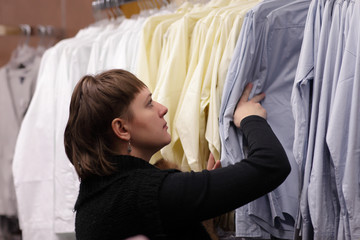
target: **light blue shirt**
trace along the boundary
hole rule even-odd
[[[333,169],[331,169],[329,152],[324,143],[325,133],[327,125],[327,114],[329,107],[329,96],[331,91],[329,81],[324,79],[325,74],[331,75],[330,71],[333,66],[328,67],[331,69],[326,69],[326,64],[331,64],[331,58],[336,58],[331,55],[333,49],[329,49],[329,38],[332,18],[331,14],[333,9],[334,0],[326,1],[322,17],[321,29],[317,55],[317,60],[315,63],[315,77],[313,81],[312,102],[312,108],[310,120],[310,132],[315,134],[309,136],[309,141],[314,143],[312,149],[309,147],[306,161],[312,162],[312,166],[310,176],[308,188],[308,196],[307,201],[309,205],[309,209],[314,231],[314,238],[319,239],[323,238],[328,239],[336,239],[339,203],[335,194],[336,190],[333,174]]]
[[[354,5],[354,1],[327,1],[319,1],[311,5],[296,77],[292,95],[292,102],[295,121],[295,131],[294,154],[297,161],[302,168],[303,182],[300,204],[301,213],[298,218],[297,227],[302,227],[302,239],[359,239],[360,200],[359,177],[360,170],[359,159],[360,146],[359,135],[359,77],[359,30],[356,26],[359,21],[359,5]]]
[[[353,42],[357,42],[356,51],[356,56],[355,70],[353,82],[351,102],[350,110],[348,146],[348,150],[346,158],[345,169],[342,187],[346,205],[348,212],[348,217],[350,225],[350,235],[351,239],[360,239],[360,228],[359,230],[360,222],[360,125],[359,127],[360,119],[360,47],[360,40],[358,24],[360,19],[360,2],[356,1],[355,3],[351,29],[355,28],[353,33],[350,35],[350,39],[355,38]]]
[[[273,212],[267,216],[265,211],[259,206],[267,206],[256,201],[249,205],[255,205],[254,210],[254,216],[261,216],[261,221],[256,221],[260,226],[268,231],[274,236],[280,238],[292,238],[294,231],[294,223],[298,208],[299,184],[299,169],[292,152],[294,135],[294,121],[290,104],[291,92],[299,56],[306,19],[310,1],[297,1],[272,11],[267,17],[269,26],[267,36],[265,40],[265,49],[262,59],[266,59],[260,65],[260,75],[257,79],[259,83],[258,87],[266,93],[266,97],[262,104],[267,111],[268,115],[267,120],[283,145],[292,166],[292,172],[284,183],[277,189],[269,194],[269,205]],[[282,230],[276,227],[276,225],[281,225]],[[273,220],[273,224],[265,225]],[[292,16],[290,21],[288,16]]]
[[[250,219],[263,229],[269,234],[279,238],[292,238],[294,230],[294,224],[298,206],[299,185],[299,170],[292,153],[292,149],[294,122],[290,102],[290,96],[299,55],[306,17],[310,1],[298,1],[284,5],[289,2],[279,1],[272,1],[260,4],[250,12],[252,20],[250,21],[251,27],[241,29],[250,29],[247,38],[239,38],[235,54],[229,70],[224,89],[220,117],[220,129],[223,146],[221,159],[223,167],[236,162],[243,158],[241,134],[232,123],[234,109],[245,85],[249,82],[254,82],[254,87],[252,95],[261,91],[266,92],[266,97],[262,104],[267,111],[269,123],[284,146],[292,166],[292,172],[284,183],[273,192],[241,208],[236,210],[236,236],[251,237],[262,237],[252,227],[249,234],[249,221],[244,220],[250,215]]]
[[[359,94],[360,88],[359,84],[360,42],[358,25],[360,15],[359,10],[360,6],[358,1],[355,2],[351,1],[348,7],[345,20],[345,46],[338,80],[335,85],[336,87],[329,117],[329,125],[327,130],[326,141],[328,145],[334,165],[337,179],[337,186],[341,188],[337,191],[342,191],[348,216],[349,226],[349,234],[345,231],[346,237],[353,239],[359,239],[360,235],[360,192],[359,177],[360,173],[359,160],[360,145],[359,136],[360,132],[359,125],[360,119],[359,108]]]
[[[226,166],[244,158],[242,150],[238,148],[242,146],[242,137],[239,132],[232,124],[233,113],[238,97],[245,85],[249,80],[245,82],[235,80],[240,76],[247,75],[251,68],[252,61],[255,61],[257,47],[256,36],[261,34],[254,34],[255,29],[260,32],[260,27],[255,28],[254,25],[258,26],[257,22],[263,22],[267,14],[276,7],[285,4],[285,1],[267,1],[260,4],[247,13],[234,51],[234,56],[230,64],[223,90],[219,119],[219,130],[222,148],[221,157],[222,166]],[[270,235],[253,222],[249,215],[248,206],[245,206],[236,210],[236,236],[243,237],[270,238]],[[226,105],[227,101],[233,103],[231,107]],[[233,90],[236,90],[236,94],[232,96]],[[263,12],[263,15],[258,14]]]
[[[318,125],[316,135],[317,140],[315,148],[314,158],[324,162],[322,172],[326,172],[326,169],[330,170],[331,175],[324,175],[329,178],[327,179],[323,176],[323,181],[331,183],[318,188],[323,187],[323,191],[327,191],[328,199],[334,199],[333,205],[330,209],[334,210],[333,214],[335,216],[329,216],[329,219],[326,220],[332,222],[329,226],[334,225],[333,232],[334,230],[333,238],[340,239],[349,239],[348,237],[350,232],[347,213],[344,199],[339,181],[337,180],[340,176],[336,174],[329,151],[328,147],[325,141],[325,136],[328,125],[328,118],[331,106],[331,99],[334,86],[334,83],[338,77],[338,72],[341,65],[341,61],[339,55],[342,55],[343,47],[343,34],[344,24],[348,2],[343,0],[336,0],[332,10],[332,14],[331,27],[329,35],[329,44],[327,50],[324,69],[324,74],[319,107],[319,117],[317,125]],[[319,195],[321,191],[319,188],[317,192],[313,193],[318,195],[317,199],[321,200],[324,195]],[[316,169],[318,175],[323,175],[319,170],[321,169]],[[323,211],[327,211],[324,205]],[[309,196],[310,198],[314,196]]]
[[[310,217],[309,208],[307,202],[307,189],[311,172],[312,162],[307,155],[307,151],[312,152],[314,144],[311,138],[308,140],[309,135],[314,136],[314,128],[310,131],[309,127],[311,107],[312,85],[315,73],[314,69],[317,58],[317,54],[322,18],[321,20],[324,0],[316,0],[311,2],[307,17],[302,47],[292,92],[291,101],[295,123],[295,134],[294,138],[293,151],[295,159],[300,168],[301,177],[301,185],[300,206],[296,226],[297,229],[301,229],[301,235],[303,239],[311,239],[313,235],[313,231]]]

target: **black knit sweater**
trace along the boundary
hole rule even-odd
[[[284,181],[290,171],[290,166],[285,153],[280,143],[265,120],[256,116],[251,116],[244,119],[240,125],[249,145],[249,157],[234,165],[210,171],[194,172],[183,173],[176,170],[160,170],[142,159],[129,156],[115,156],[110,160],[116,164],[117,173],[107,176],[94,176],[81,182],[79,195],[75,206],[76,214],[76,236],[78,240],[107,239],[122,239],[141,234],[153,239],[210,239],[200,222],[237,208],[273,190]]]

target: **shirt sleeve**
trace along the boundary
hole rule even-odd
[[[241,161],[233,165],[218,169],[209,171],[205,170],[201,172],[179,172],[170,174],[165,178],[159,193],[160,209],[163,218],[167,221],[178,221],[183,219],[187,221],[200,221],[214,217],[239,207],[273,190],[285,180],[291,170],[286,154],[282,146],[265,119],[257,116],[249,116],[241,121],[241,128],[249,146],[249,151],[248,158]]]

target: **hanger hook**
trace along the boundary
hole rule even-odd
[[[32,32],[31,30],[32,30],[30,25],[26,24],[20,24],[20,27],[25,37],[25,39],[24,44],[27,45],[29,44],[30,37]]]

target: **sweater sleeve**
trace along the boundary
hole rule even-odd
[[[233,165],[218,169],[209,171],[205,170],[201,172],[181,172],[170,174],[164,179],[159,195],[160,209],[163,219],[169,221],[174,220],[178,221],[183,219],[187,221],[200,221],[214,217],[232,210],[252,201],[273,190],[285,180],[291,170],[286,154],[282,146],[265,119],[257,116],[249,116],[242,120],[241,126],[244,136],[248,140],[249,150],[248,158]]]

